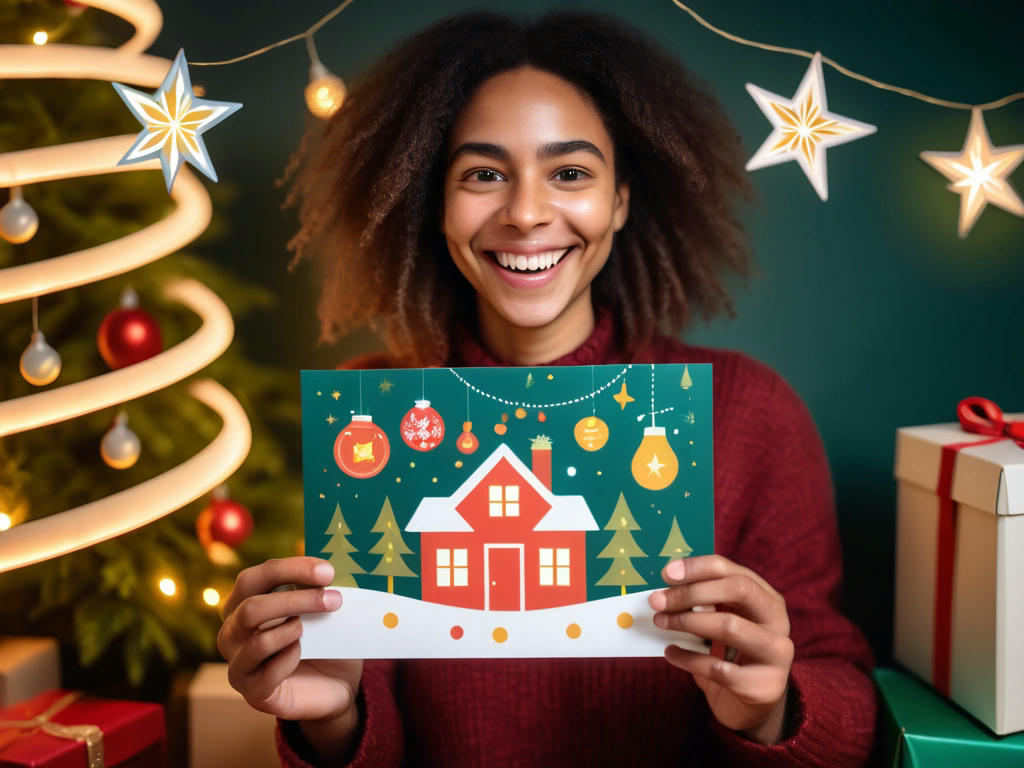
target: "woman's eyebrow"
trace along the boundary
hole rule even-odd
[[[602,152],[592,143],[585,140],[579,139],[561,142],[554,142],[546,144],[538,151],[538,159],[549,159],[549,158],[581,151],[589,152],[595,155],[603,164],[607,165],[607,162]]]
[[[475,154],[487,156],[499,160],[505,160],[509,157],[506,149],[498,145],[487,143],[468,142],[461,145],[454,151],[449,159],[448,165],[451,166],[461,155],[468,154]]]

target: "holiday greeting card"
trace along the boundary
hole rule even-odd
[[[306,553],[330,560],[344,604],[336,613],[304,616],[303,658],[355,658],[660,656],[668,643],[705,651],[705,643],[692,635],[655,628],[647,595],[664,585],[659,572],[670,560],[714,551],[711,365],[703,364],[632,365],[508,368],[447,368],[301,372]]]

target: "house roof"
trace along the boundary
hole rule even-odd
[[[502,443],[488,456],[450,497],[426,497],[422,499],[406,528],[410,532],[469,532],[473,530],[467,521],[458,513],[457,508],[469,493],[473,491],[500,460],[505,459],[531,488],[535,490],[549,505],[549,510],[533,529],[537,531],[559,531],[598,530],[598,526],[584,497],[580,495],[556,495],[542,483],[506,444]]]

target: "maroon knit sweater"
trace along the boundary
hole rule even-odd
[[[796,653],[790,676],[790,721],[781,744],[761,746],[717,724],[692,676],[662,659],[437,660],[367,661],[358,699],[363,725],[351,767],[441,766],[446,767],[692,766],[729,765],[837,767],[862,764],[872,745],[876,700],[869,674],[873,659],[861,634],[836,609],[841,569],[830,476],[822,445],[805,406],[787,384],[767,367],[739,353],[688,346],[673,338],[658,337],[629,357],[618,348],[610,315],[603,312],[592,336],[579,348],[551,365],[670,362],[713,363],[715,539],[718,552],[756,571],[785,596]],[[282,764],[297,768],[311,765],[309,752],[295,723],[281,722],[278,743]],[[450,364],[470,366],[502,365],[469,337],[459,338]],[[386,358],[363,359],[357,367],[387,367]]]

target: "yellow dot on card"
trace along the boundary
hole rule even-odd
[[[627,629],[631,628],[633,625],[633,618],[631,614],[627,612],[622,612],[617,617],[617,623],[620,628]]]
[[[502,627],[497,627],[492,633],[492,637],[495,642],[499,643],[503,643],[507,641],[508,637],[508,631]]]
[[[553,380],[554,377],[553,374],[548,374],[547,378],[549,379],[547,380]]]
[[[415,468],[415,462],[413,462],[411,461],[409,465],[411,469],[412,468]]]
[[[437,477],[433,477],[432,479],[432,483],[436,483],[438,482],[438,478]]]
[[[580,637],[581,633],[581,629],[579,625],[575,623],[571,623],[566,629],[567,636],[571,639],[576,639]]]
[[[603,474],[602,470],[597,470],[596,474],[599,476],[601,476]]]
[[[325,499],[325,495],[324,493],[320,493],[319,496],[320,499]]]
[[[499,435],[504,435],[507,431],[506,425],[502,423],[497,423],[499,424],[495,424],[494,429],[495,433]]]
[[[401,477],[396,477],[395,480],[396,483],[401,483],[402,481]]]
[[[526,410],[520,407],[515,410],[515,414],[516,418],[520,419],[524,419],[527,414]]]
[[[398,624],[398,618],[396,614],[392,612],[387,612],[383,617],[382,622],[384,626],[390,629],[394,629]]]
[[[460,460],[456,460],[454,463],[455,468],[462,468],[464,463]]]

